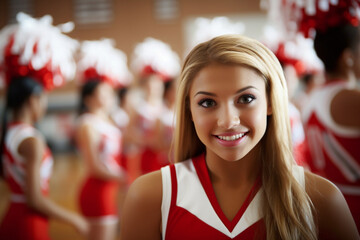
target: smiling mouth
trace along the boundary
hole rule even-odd
[[[227,136],[215,136],[219,139],[225,141],[235,141],[241,138],[247,134],[248,133],[240,133],[242,134],[238,134]]]

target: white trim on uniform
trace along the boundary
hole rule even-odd
[[[105,225],[110,225],[117,224],[119,220],[118,216],[112,215],[107,215],[109,216],[93,217],[89,217],[85,218],[92,224]]]
[[[162,178],[162,202],[161,206],[162,222],[162,238],[165,239],[165,235],[166,231],[168,217],[171,203],[172,190],[171,181],[171,177],[170,168],[171,167],[168,166],[161,168]]]

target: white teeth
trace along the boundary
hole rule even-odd
[[[232,141],[237,140],[245,135],[245,133],[241,134],[238,134],[230,136],[217,136],[219,139],[227,141]]]

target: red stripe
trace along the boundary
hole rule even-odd
[[[170,166],[171,183],[172,188],[171,189],[171,207],[172,207],[176,206],[177,194],[177,181],[175,165],[173,164],[171,165]]]

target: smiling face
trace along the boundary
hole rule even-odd
[[[207,156],[214,155],[228,161],[235,161],[241,159],[246,156],[255,148],[263,136],[265,132],[267,124],[267,115],[271,114],[271,110],[268,106],[264,79],[258,73],[251,69],[240,65],[212,64],[203,68],[195,77],[191,85],[189,95],[191,116],[195,127],[196,132],[200,140],[206,147]]]

